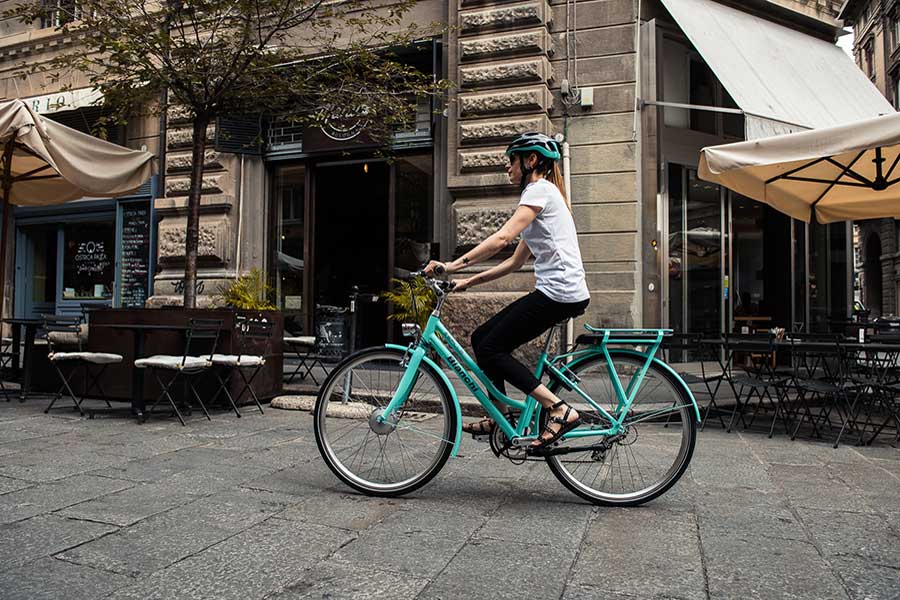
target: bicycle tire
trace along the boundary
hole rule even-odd
[[[581,457],[580,463],[586,463],[583,456],[589,451],[562,455],[550,455],[545,459],[551,471],[564,486],[577,495],[595,504],[609,506],[636,506],[651,501],[668,491],[682,476],[690,463],[696,443],[696,419],[692,402],[680,381],[660,365],[651,363],[630,411],[635,415],[625,420],[632,423],[628,435],[614,445],[617,467],[622,468],[620,448],[629,448],[638,442],[644,433],[648,433],[658,446],[650,448],[649,454],[661,452],[667,437],[673,437],[677,427],[682,434],[677,453],[659,480],[629,492],[623,491],[628,483],[622,473],[618,473],[622,490],[617,493],[596,489],[596,481],[605,466],[607,471],[600,483],[604,484],[613,472],[613,459],[609,452],[599,458],[591,450],[591,462],[601,463],[589,484],[582,480],[590,476],[589,469],[584,469],[581,478],[574,474],[580,467],[571,468],[577,457]],[[605,358],[599,355],[583,360],[570,369],[581,378],[580,387],[613,416],[615,406]],[[649,417],[641,421],[641,413],[634,411],[640,405],[641,395],[654,381],[659,386],[665,385],[669,391],[659,395],[663,400],[654,404],[663,406],[670,401],[678,410],[653,417],[659,409],[645,413]],[[609,352],[624,389],[630,379],[625,373],[644,365],[644,358],[612,348]],[[554,382],[549,389],[578,409],[588,410],[585,403],[575,393],[564,390],[559,382]],[[642,484],[644,477],[633,448],[625,451],[626,464],[636,464]],[[542,431],[547,421],[546,411],[542,411],[540,422]],[[594,438],[584,438],[579,443],[585,444]],[[632,471],[629,476],[632,484],[636,483]],[[600,390],[607,391],[606,396],[596,393]],[[616,484],[614,475],[609,484]],[[596,389],[588,391],[588,385]],[[601,380],[606,373],[606,382]],[[650,398],[648,404],[656,399]]]
[[[332,472],[346,485],[367,495],[392,497],[409,493],[428,483],[444,466],[453,448],[457,427],[456,412],[450,391],[435,370],[423,361],[420,365],[408,402],[412,407],[418,402],[429,403],[434,413],[417,413],[401,410],[397,421],[387,426],[372,421],[372,413],[388,403],[405,369],[401,364],[405,355],[403,351],[381,347],[359,350],[345,359],[335,367],[320,388],[313,414],[315,437],[320,454]],[[434,454],[422,471],[401,477],[390,477],[414,462],[410,446],[405,449],[401,431],[417,434],[416,443],[430,441],[433,448],[426,452]],[[353,432],[365,436],[350,459],[339,457],[337,444]],[[369,441],[376,441],[383,454],[373,462],[366,459]],[[331,412],[345,415],[329,419],[329,407],[336,397],[341,397],[343,409]],[[389,441],[394,442],[400,463],[392,463],[390,456],[384,452]],[[352,388],[354,381],[362,381],[364,375],[378,376],[378,382]],[[372,480],[372,472],[380,461],[382,478],[398,480],[380,481]],[[410,417],[425,415],[424,425],[411,426]],[[346,426],[339,436],[332,422],[344,420]],[[432,384],[430,389],[417,387],[424,382]],[[366,466],[370,466],[368,474],[362,472]],[[356,425],[346,425],[348,421],[355,421]],[[328,436],[333,428],[336,435]],[[423,400],[424,394],[434,394],[430,396]]]

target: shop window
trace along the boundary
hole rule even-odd
[[[433,199],[432,187],[433,175],[432,154],[402,157],[395,162],[396,184],[395,266],[407,270],[417,270],[430,258],[431,250],[430,246]]]
[[[898,44],[900,44],[900,16],[895,13],[890,17],[889,30],[889,42],[891,51],[897,48]]]
[[[662,97],[665,102],[727,108],[739,108],[733,99],[723,87],[713,72],[697,53],[683,42],[675,39],[664,38],[661,71],[663,92]],[[741,139],[744,135],[744,116],[737,113],[723,113],[712,110],[695,110],[667,107],[663,111],[665,124],[669,127],[688,129],[713,135],[720,135]]]
[[[115,247],[115,225],[113,221],[103,222],[75,223],[64,225],[63,281],[62,300],[107,300],[112,297],[114,277]]]
[[[75,20],[79,18],[81,14],[81,7],[73,0],[49,0],[46,4],[50,10],[42,19],[41,28],[49,28],[60,27],[65,24]]]
[[[871,79],[875,75],[874,52],[874,41],[871,37],[865,44],[863,48],[863,61],[864,71]]]
[[[279,168],[275,178],[275,197],[279,203],[276,252],[276,278],[275,287],[278,308],[289,314],[299,315],[302,310],[302,297],[304,262],[305,224],[305,169],[302,165]]]

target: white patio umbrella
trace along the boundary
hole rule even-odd
[[[3,221],[0,236],[0,316],[5,296],[5,273],[11,205],[36,206],[60,204],[83,197],[113,197],[128,194],[140,188],[154,172],[153,154],[133,150],[99,139],[44,118],[33,112],[21,99],[0,102],[0,151],[2,158],[0,177],[0,187],[2,194]]]
[[[900,143],[900,112],[888,115],[839,126],[705,148],[701,153],[698,175],[702,179],[720,184],[743,195],[769,205],[797,219],[809,222],[813,217],[820,223],[900,216]]]

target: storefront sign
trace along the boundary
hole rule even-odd
[[[151,239],[151,212],[149,203],[145,202],[127,204],[122,207],[122,225],[121,284],[121,294],[120,298],[121,306],[125,308],[143,308],[147,299],[149,288]]]
[[[22,99],[33,111],[39,114],[48,114],[57,112],[68,111],[94,105],[102,98],[102,94],[98,91],[90,88],[79,89],[32,97]]]
[[[105,242],[98,240],[79,241],[73,258],[76,272],[78,275],[103,273],[110,265],[111,259],[107,251]]]

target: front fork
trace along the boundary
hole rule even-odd
[[[379,423],[384,423],[386,418],[394,412],[407,401],[410,391],[412,390],[419,367],[425,355],[426,351],[423,345],[419,345],[408,353],[408,357],[404,374],[396,389],[392,398],[388,404],[377,418]]]

